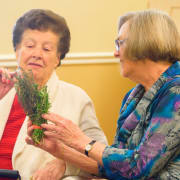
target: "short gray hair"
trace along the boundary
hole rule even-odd
[[[176,26],[174,22],[168,14],[164,12],[156,10],[143,10],[145,11],[140,11],[128,13],[120,18],[119,23],[119,30],[123,24],[123,23],[128,22],[129,24],[127,42],[126,40],[125,56],[130,59],[137,60],[143,60],[147,58],[153,61],[167,61],[172,63],[176,61],[180,60],[180,37]]]

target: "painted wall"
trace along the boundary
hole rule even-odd
[[[0,23],[1,21],[0,36],[1,42],[0,49],[0,53],[5,54],[9,53],[13,53],[11,42],[11,32],[16,19],[29,9],[35,8],[39,8],[50,9],[61,15],[65,17],[71,30],[72,38],[71,48],[71,52],[90,52],[113,51],[114,47],[114,39],[116,35],[117,23],[118,17],[125,12],[131,10],[144,9],[147,3],[146,0],[125,0],[127,1],[119,0],[61,0],[52,0],[48,1],[42,0],[28,0],[30,1],[22,0],[7,0],[1,2],[0,13]]]

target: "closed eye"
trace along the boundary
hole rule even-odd
[[[50,51],[50,49],[48,48],[44,48],[45,51]]]
[[[29,48],[33,48],[33,45],[28,45],[25,47]]]

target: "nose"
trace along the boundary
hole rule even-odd
[[[119,57],[119,51],[115,50],[114,53],[114,57],[117,57],[115,58]]]
[[[36,47],[36,48],[33,49],[32,56],[34,59],[41,59],[42,57],[42,52],[41,48]]]

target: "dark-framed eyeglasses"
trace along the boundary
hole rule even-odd
[[[121,46],[122,46],[127,39],[127,38],[122,40],[116,39],[115,41],[115,45],[116,51],[119,51],[120,47]]]

